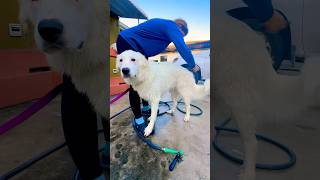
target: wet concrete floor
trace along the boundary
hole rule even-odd
[[[273,139],[285,145],[295,152],[297,158],[297,162],[292,168],[285,170],[276,170],[272,171],[268,170],[256,170],[257,180],[300,180],[304,179],[313,180],[318,180],[320,177],[318,170],[320,157],[320,120],[320,108],[310,108],[299,116],[289,122],[266,122],[258,124],[257,134],[258,133]],[[211,164],[213,167],[213,173],[212,175],[214,180],[236,180],[241,168],[240,166],[226,159],[215,151],[213,152],[213,161]],[[257,161],[261,163],[283,163],[288,161],[288,156],[282,151],[269,144],[259,141],[258,148],[258,156]],[[227,133],[223,133],[219,138],[220,145],[235,156],[242,157],[242,145],[239,136]],[[235,123],[231,121],[229,127],[237,127]],[[224,118],[221,118],[217,120],[219,124]]]
[[[168,171],[169,164],[173,160],[174,156],[153,150],[137,137],[132,127],[131,122],[133,116],[130,110],[124,113],[111,121],[111,179],[191,179],[210,179],[210,118],[210,109],[209,97],[205,100],[191,103],[198,106],[205,112],[200,116],[191,116],[189,123],[183,121],[184,114],[176,111],[173,117],[167,114],[158,117],[155,127],[155,134],[150,139],[155,143],[161,146],[184,150],[185,154],[182,162],[178,164],[173,172]],[[111,107],[111,115],[128,106],[128,97],[125,97]],[[160,106],[160,113],[167,110],[166,106]],[[162,101],[169,101],[171,96],[167,96]],[[197,112],[194,108],[192,112]]]

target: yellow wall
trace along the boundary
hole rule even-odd
[[[33,48],[35,47],[35,43],[33,39],[33,31],[30,26],[28,30],[29,31],[25,32],[24,31],[24,36],[20,37],[10,37],[9,34],[9,29],[8,27],[9,23],[19,23],[18,16],[19,13],[18,0],[10,0],[6,1],[3,1],[0,6],[0,50],[3,49],[12,49],[29,48]],[[110,45],[115,42],[117,37],[120,30],[119,23],[118,25],[119,19],[120,18],[111,15],[110,20]],[[121,75],[119,73],[115,74],[111,70],[115,68],[115,58],[110,58],[110,77],[115,77]]]
[[[119,18],[117,17],[112,17],[111,15],[110,20],[110,44],[115,43],[117,37],[120,30],[119,23]]]
[[[110,45],[116,42],[116,39],[120,30],[119,23],[119,19],[118,17],[114,17],[110,16]],[[115,68],[115,58],[111,57],[110,60],[110,75],[111,79],[113,77],[121,76],[120,75],[119,73],[115,74],[111,71]]]
[[[9,23],[19,23],[18,16],[19,13],[18,0],[9,0],[5,1],[2,1],[0,7],[0,49],[10,49],[15,48],[13,49],[20,48],[30,48],[35,47],[35,42],[34,44],[32,31],[31,28],[29,32],[25,32],[25,35],[21,37],[10,37],[9,34],[9,29],[8,27]]]

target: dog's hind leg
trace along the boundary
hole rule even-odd
[[[251,113],[247,112],[241,112],[234,114],[235,119],[236,118],[240,133],[244,147],[244,161],[243,168],[241,171],[240,176],[240,180],[254,180],[255,178],[256,152],[257,154],[257,140],[255,134],[256,125],[254,116]]]
[[[157,117],[157,113],[160,100],[160,98],[156,98],[151,101],[151,115],[149,119],[150,119],[150,121],[148,125],[145,129],[144,134],[145,136],[149,136],[151,133],[154,127],[155,122]]]
[[[178,92],[176,90],[172,90],[171,92],[171,96],[173,103],[171,109],[167,111],[167,113],[173,115],[173,114],[175,111],[177,106],[178,96]]]

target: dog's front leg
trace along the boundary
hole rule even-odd
[[[185,97],[184,99],[186,112],[184,119],[185,122],[188,122],[190,119],[191,107],[190,103],[191,103],[190,99]]]
[[[151,112],[150,121],[148,125],[145,129],[144,134],[145,136],[149,136],[151,133],[154,127],[155,122],[157,117],[157,112],[160,99],[161,98],[156,98],[151,101]]]
[[[240,180],[254,180],[255,178],[255,170],[256,160],[257,146],[257,142],[255,134],[255,127],[256,129],[255,122],[255,118],[252,114],[248,112],[249,113],[239,112],[241,113],[237,113],[235,118],[236,118],[243,144],[244,144],[244,162],[242,171],[240,174]]]

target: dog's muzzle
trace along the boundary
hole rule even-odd
[[[43,40],[43,50],[46,52],[53,52],[57,50],[61,49],[64,47],[64,43],[61,39],[64,27],[60,21],[56,19],[43,19],[45,20],[41,20],[38,25],[37,28],[39,34]]]
[[[64,29],[64,27],[60,21],[56,19],[45,19],[40,21],[37,28],[39,33],[39,34],[43,40],[43,50],[46,52],[54,52],[61,49],[65,48],[65,42],[64,42],[62,37]],[[76,48],[79,50],[80,48],[81,50],[84,44],[84,43],[82,40]]]
[[[126,78],[130,77],[130,69],[128,68],[122,68],[122,70],[121,70],[124,78]]]
[[[61,38],[63,31],[64,28],[60,21],[56,19],[45,19],[40,21],[37,28],[38,28],[39,35],[40,35],[42,39],[48,43],[53,44],[59,41]]]

